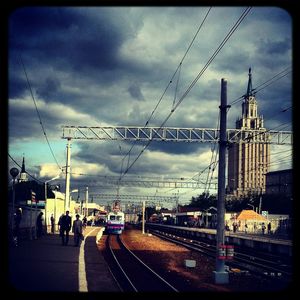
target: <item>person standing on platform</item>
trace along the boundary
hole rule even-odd
[[[62,245],[68,245],[69,239],[69,232],[71,229],[71,218],[69,215],[69,211],[66,211],[66,214],[61,216],[59,221],[60,231],[60,235],[62,239]]]
[[[54,234],[55,232],[55,220],[53,215],[52,213],[50,218],[51,226],[51,233]]]
[[[80,239],[82,238],[82,234],[83,224],[81,220],[80,221],[79,216],[77,213],[76,218],[77,219],[73,221],[72,231],[74,234],[74,246],[78,247],[79,245]]]
[[[271,234],[271,222],[269,222],[267,226],[268,234]]]
[[[41,237],[43,234],[43,212],[40,212],[37,217],[36,223],[37,237]]]

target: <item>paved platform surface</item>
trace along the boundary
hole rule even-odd
[[[96,244],[97,234],[101,236],[101,227],[87,227],[84,240],[79,247],[74,247],[73,235],[70,235],[69,245],[65,246],[61,245],[61,240],[58,234],[47,234],[35,240],[21,240],[18,247],[9,247],[8,252],[8,290],[16,292],[48,292],[120,292],[120,289],[110,272],[109,268]]]

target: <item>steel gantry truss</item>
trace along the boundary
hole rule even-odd
[[[169,202],[173,202],[175,203],[178,199],[178,197],[174,196],[163,196],[155,195],[151,196],[147,195],[135,195],[121,194],[117,196],[116,196],[116,194],[92,194],[90,195],[97,199],[111,200],[115,200],[116,198],[117,197],[121,200],[121,199],[128,200],[139,200],[158,201]]]
[[[219,129],[199,128],[152,127],[115,126],[98,127],[82,126],[62,126],[63,131],[62,136],[63,139],[88,140],[117,140],[140,141],[161,141],[184,142],[209,142],[214,143],[219,142]],[[227,143],[265,143],[281,145],[292,145],[292,132],[290,131],[258,130],[227,129]]]
[[[177,181],[172,181],[174,182],[166,181],[160,181],[138,180],[127,180],[121,179],[123,180],[112,180],[108,181],[102,180],[100,186],[97,182],[97,187],[105,187],[113,185],[126,186],[131,186],[149,188],[172,188],[174,189],[179,188],[183,188],[200,189],[204,187],[205,183],[193,181],[183,181],[185,182]],[[210,188],[214,189],[217,189],[217,183],[211,183],[212,187]]]

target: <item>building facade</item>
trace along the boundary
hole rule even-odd
[[[275,171],[267,173],[266,178],[266,194],[272,195],[277,194],[283,194],[287,197],[292,197],[293,191],[292,189],[293,185],[293,176],[292,169],[287,169],[285,170]]]
[[[264,193],[266,188],[266,175],[270,161],[270,146],[268,142],[268,135],[261,135],[260,143],[248,143],[242,142],[231,144],[228,150],[228,174],[227,193],[237,198],[253,194]],[[242,106],[242,115],[236,122],[236,129],[249,130],[254,130],[256,135],[258,130],[260,132],[265,132],[263,117],[258,115],[258,108],[254,90],[252,88],[252,78],[251,69],[250,67],[247,89]]]

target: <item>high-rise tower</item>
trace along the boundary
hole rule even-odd
[[[242,142],[233,144],[229,147],[228,154],[228,193],[237,197],[246,196],[253,193],[261,193],[265,192],[266,180],[266,172],[267,174],[270,158],[270,146],[267,140],[268,136],[266,135],[262,135],[263,140],[259,143],[246,143]],[[257,103],[254,90],[252,88],[252,78],[251,69],[250,67],[247,90],[242,106],[242,115],[236,122],[236,129],[254,130],[265,131],[262,116],[258,116]]]

